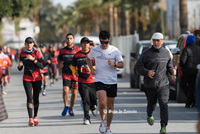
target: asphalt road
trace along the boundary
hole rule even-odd
[[[61,77],[57,83],[52,87],[48,84],[47,91],[47,95],[45,96],[40,95],[40,106],[38,116],[39,121],[39,125],[35,127],[28,127],[28,116],[26,108],[26,98],[24,90],[22,83],[22,72],[17,71],[15,63],[12,68],[12,73],[11,82],[7,86],[7,95],[3,96],[9,117],[8,119],[0,123],[0,134],[67,134],[99,134],[98,130],[100,122],[100,116],[95,117],[91,115],[91,119],[92,123],[89,125],[83,125],[83,113],[80,106],[80,98],[79,93],[77,100],[75,104],[74,109],[75,117],[68,116],[62,118],[61,113],[63,109],[62,92],[62,81]],[[158,104],[154,113],[155,123],[153,126],[149,126],[146,121],[146,107],[147,103],[146,99],[145,94],[137,89],[131,89],[129,82],[129,75],[125,75],[124,77],[118,80],[118,96],[115,101],[115,112],[113,120],[111,127],[113,134],[158,134],[160,129],[160,121],[159,108]],[[169,123],[167,129],[168,134],[196,134],[197,113],[197,109],[195,108],[186,109],[183,104],[178,103],[173,100],[169,100]]]

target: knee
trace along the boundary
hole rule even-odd
[[[72,96],[77,95],[77,91],[79,91],[77,89],[73,89],[71,92],[71,94],[74,95]]]
[[[114,108],[114,103],[110,103],[108,104],[107,105],[107,109],[109,110],[113,110]]]
[[[106,102],[99,102],[99,107],[104,108],[105,108],[106,104]]]
[[[69,88],[68,87],[64,87],[63,89],[63,93],[66,94],[68,94],[69,90]]]

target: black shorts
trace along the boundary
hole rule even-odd
[[[5,73],[1,75],[4,77],[8,75],[8,69],[5,69]]]
[[[96,91],[103,90],[105,90],[107,93],[107,97],[116,97],[117,95],[117,84],[105,84],[101,82],[95,82],[95,87]]]
[[[41,73],[45,76],[48,76],[49,74],[47,71],[46,73]]]
[[[63,86],[68,86],[69,88],[78,89],[78,82],[73,80],[72,81],[65,79],[63,79]]]

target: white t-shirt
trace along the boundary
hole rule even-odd
[[[120,52],[117,48],[111,45],[106,49],[101,49],[99,44],[99,46],[94,48],[93,48],[89,54],[88,53],[88,57],[91,61],[94,57],[95,61],[95,74],[96,72],[95,78],[95,82],[101,82],[105,84],[117,84],[117,72],[116,67],[112,66],[111,67],[108,63],[108,60],[112,60],[114,62],[119,62],[123,60]]]

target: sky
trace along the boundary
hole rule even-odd
[[[64,7],[62,8],[65,8],[70,5],[72,4],[76,1],[78,0],[51,0],[55,6],[56,5],[59,3]]]

